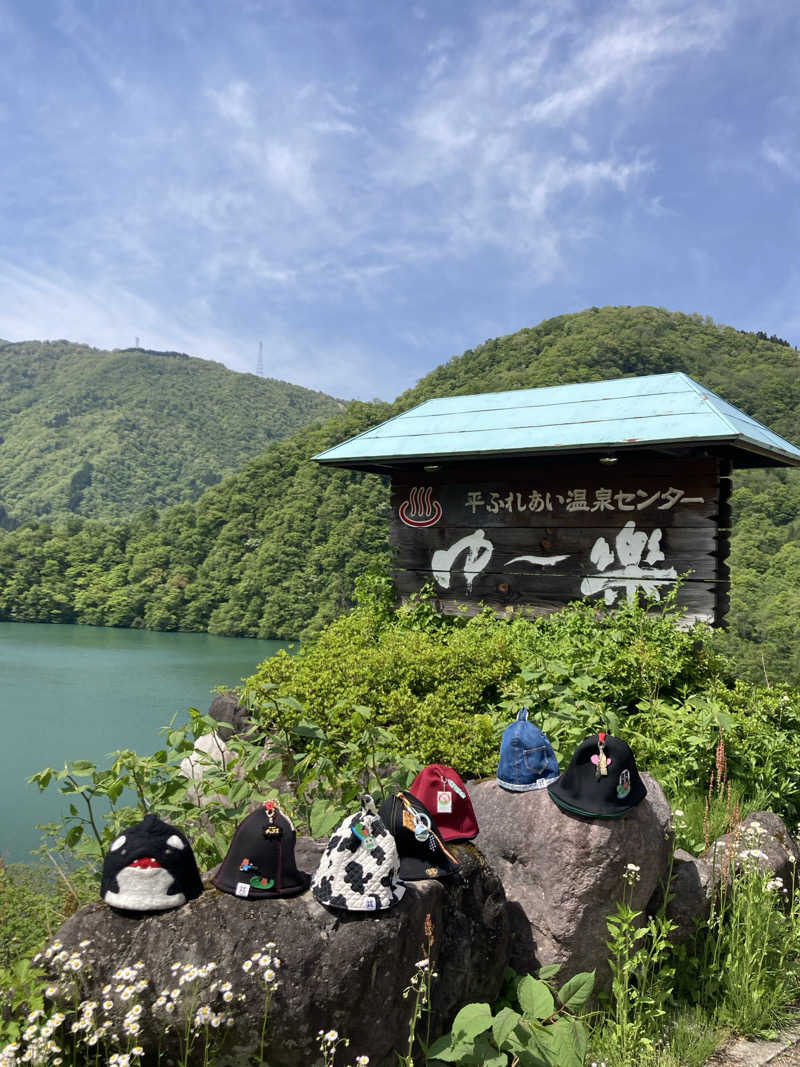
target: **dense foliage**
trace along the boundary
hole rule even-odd
[[[176,353],[133,350],[107,352],[62,341],[0,344],[0,526],[9,527],[29,518],[73,514],[112,521],[131,517],[146,507],[160,508],[191,500],[262,452],[270,442],[287,436],[313,420],[334,414],[343,405],[330,396],[283,382],[232,372],[220,364]]]
[[[250,636],[296,636],[312,619],[318,626],[345,610],[356,576],[385,558],[388,504],[385,488],[378,477],[323,470],[309,458],[343,437],[357,433],[386,416],[386,406],[352,404],[347,413],[276,444],[236,476],[207,491],[198,502],[168,509],[160,518],[152,508],[134,520],[111,526],[73,517],[62,523],[38,522],[0,536],[0,618],[15,621],[47,621],[214,632]]]
[[[598,308],[559,317],[484,344],[446,362],[391,405],[356,405],[352,414],[331,420],[321,430],[301,431],[192,503],[157,514],[151,512],[116,529],[96,523],[38,523],[0,536],[0,618],[173,628],[265,637],[305,637],[351,604],[355,578],[369,565],[385,560],[389,494],[377,478],[317,468],[312,454],[430,397],[682,370],[790,440],[800,443],[800,381],[797,350],[776,338],[716,325],[711,319],[647,307]],[[773,681],[800,679],[800,585],[800,478],[795,470],[737,472],[733,500],[731,630],[724,643],[745,676]]]
[[[715,762],[717,744],[724,735],[729,773],[764,803],[795,821],[800,815],[800,692],[786,688],[754,686],[735,679],[730,662],[716,652],[711,633],[701,624],[684,631],[675,625],[677,613],[670,600],[655,613],[635,602],[606,617],[588,603],[577,603],[558,613],[531,622],[521,618],[497,619],[488,611],[469,620],[438,617],[422,599],[394,612],[387,581],[375,579],[358,584],[363,603],[348,615],[336,620],[294,657],[283,652],[265,661],[244,687],[244,695],[269,733],[280,733],[306,719],[319,726],[330,740],[357,745],[364,723],[350,714],[355,705],[368,708],[374,722],[401,739],[403,752],[422,763],[445,761],[471,777],[495,773],[500,735],[521,704],[527,704],[552,741],[562,767],[583,737],[602,729],[621,734],[634,746],[640,764],[652,772],[681,807],[693,792],[703,793]],[[275,702],[275,693],[295,699],[297,705]]]
[[[709,835],[735,830],[727,863],[743,844],[735,877],[721,879],[708,921],[699,925],[695,942],[674,946],[665,910],[646,917],[630,903],[640,868],[627,864],[616,910],[607,917],[612,990],[585,1026],[578,1018],[592,989],[592,974],[576,975],[553,995],[544,982],[554,977],[558,966],[544,966],[536,980],[511,973],[498,1003],[462,1006],[446,1036],[424,1033],[430,1056],[414,1057],[431,988],[431,939],[407,990],[415,1000],[407,1054],[397,1062],[536,1063],[544,1067],[580,1067],[589,1042],[592,1057],[624,1067],[699,1067],[727,1028],[759,1034],[782,1022],[800,987],[800,895],[759,867],[757,823],[741,837],[741,809],[756,801],[795,821],[800,812],[800,690],[744,684],[701,624],[685,631],[676,627],[674,596],[658,605],[628,604],[611,616],[584,602],[534,622],[512,617],[443,618],[432,611],[424,596],[396,611],[389,579],[373,576],[358,581],[358,607],[329,624],[293,658],[283,654],[266,661],[241,691],[255,718],[254,728],[229,740],[231,764],[203,763],[203,777],[185,778],[177,767],[215,722],[192,711],[189,724],[165,727],[163,746],[150,756],[119,750],[110,769],[82,760],[32,776],[41,789],[56,787],[71,804],[61,823],[49,827],[56,848],[77,854],[97,872],[104,852],[121,829],[152,809],[186,829],[202,869],[218,863],[254,796],[276,796],[302,832],[324,835],[354,808],[364,788],[378,796],[410,779],[419,760],[449,761],[466,775],[495,772],[500,732],[524,701],[551,738],[563,767],[580,739],[604,727],[630,740],[639,764],[661,781],[674,807],[677,840],[698,852],[709,845]],[[24,949],[40,944],[54,918],[82,899],[82,886],[72,889],[72,902],[57,893],[25,895],[26,876],[4,877],[0,867],[0,930]],[[8,992],[0,1016],[0,1035],[31,1043],[39,1032],[25,1012],[45,1006],[42,990],[48,979],[23,958],[0,976]],[[70,1018],[57,1036],[76,1064],[97,1062]],[[208,1047],[181,1062],[217,1062]],[[702,814],[688,832],[684,820],[699,801]],[[718,826],[713,809],[726,811]]]

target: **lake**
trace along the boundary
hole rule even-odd
[[[217,685],[232,687],[254,672],[258,664],[288,644],[283,642],[191,634],[68,625],[0,623],[0,720],[3,730],[0,763],[0,810],[3,814],[0,853],[6,860],[24,861],[41,840],[35,825],[59,818],[63,799],[52,784],[44,794],[24,780],[47,765],[58,768],[75,759],[90,759],[108,766],[107,754],[118,748],[131,748],[145,755],[159,749],[162,739],[157,731],[174,717],[185,721],[189,706],[206,713]]]

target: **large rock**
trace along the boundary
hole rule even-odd
[[[59,983],[64,1003],[72,1003],[69,983],[76,983],[78,998],[115,1001],[109,1016],[122,1036],[124,1015],[137,1000],[144,1006],[136,1039],[145,1049],[148,1062],[155,1062],[159,1045],[167,1059],[178,1057],[193,983],[180,987],[174,964],[202,967],[213,962],[217,968],[196,980],[198,994],[191,1011],[208,1002],[213,1011],[230,1010],[233,1018],[218,1064],[244,1065],[259,1047],[265,996],[256,965],[246,973],[241,965],[271,941],[282,962],[268,1017],[265,1059],[273,1067],[319,1062],[317,1033],[333,1029],[350,1038],[347,1063],[360,1054],[369,1055],[372,1066],[395,1064],[395,1049],[405,1050],[414,997],[403,997],[418,961],[427,956],[426,920],[429,916],[434,938],[430,956],[439,976],[433,983],[434,1029],[442,1030],[461,1005],[474,1000],[492,1001],[498,995],[508,960],[509,931],[502,885],[473,845],[454,846],[461,864],[460,874],[446,884],[434,881],[408,883],[404,898],[388,912],[359,914],[326,910],[308,893],[293,899],[251,901],[209,890],[198,899],[174,911],[138,918],[125,917],[100,902],[81,909],[57,931],[63,946],[62,968],[72,953],[79,953],[83,966],[65,971]],[[325,843],[300,838],[296,852],[300,868],[315,870]],[[153,1006],[162,990],[181,989],[173,1015]],[[123,987],[138,982],[147,984],[131,1000],[121,1001]],[[125,966],[133,977],[118,977]]]
[[[218,732],[223,741],[228,741],[234,734],[243,734],[253,729],[254,724],[250,713],[246,707],[240,704],[236,695],[232,690],[216,695],[209,708],[208,715],[221,724]]]
[[[638,881],[632,886],[632,907],[643,912],[657,885],[667,872],[673,839],[670,807],[658,783],[647,774],[642,775],[648,791],[646,798],[621,819],[587,819],[562,811],[551,799],[546,789],[517,793],[503,790],[494,779],[470,784],[469,789],[480,826],[479,843],[486,858],[503,881],[513,928],[512,965],[519,972],[529,972],[546,963],[562,963],[559,981],[582,971],[597,969],[596,989],[607,988],[610,982],[606,942],[609,936],[606,922],[623,896],[625,870],[630,863],[638,867]]]
[[[795,882],[797,866],[800,861],[800,850],[781,816],[769,811],[759,811],[751,814],[744,819],[739,827],[715,841],[707,851],[706,858],[720,873],[720,877],[729,878],[734,867],[740,868],[743,862],[750,861],[756,863],[760,869],[782,880],[787,891],[791,893]]]

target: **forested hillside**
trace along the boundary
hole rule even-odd
[[[344,406],[332,397],[280,381],[236,373],[217,363],[176,353],[133,350],[107,352],[58,340],[53,342],[0,343],[0,525],[8,528],[30,518],[71,514],[113,521],[132,517],[146,507],[162,508],[198,498],[207,488],[239,469],[267,446],[315,420],[334,414]]]
[[[443,364],[391,405],[352,405],[345,414],[274,445],[236,475],[207,491],[198,501],[114,527],[72,519],[67,523],[38,523],[0,536],[0,618],[173,628],[267,637],[298,637],[315,630],[350,604],[356,575],[387,560],[388,493],[377,477],[318,468],[313,454],[429,397],[682,370],[795,443],[800,443],[799,353],[779,339],[718,326],[707,318],[645,307],[593,309],[557,318],[486,343]],[[779,470],[738,473],[735,480],[731,632],[722,638],[743,672],[799,680],[800,668],[800,472]]]

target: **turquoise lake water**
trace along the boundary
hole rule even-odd
[[[234,686],[254,671],[259,663],[287,645],[283,642],[68,625],[0,623],[0,814],[0,855],[10,861],[24,861],[41,840],[35,825],[59,818],[63,799],[53,786],[41,795],[37,787],[26,784],[26,777],[47,766],[61,768],[67,760],[88,759],[108,766],[107,754],[118,748],[132,748],[145,755],[159,749],[162,739],[157,731],[174,717],[185,721],[189,706],[207,712],[216,685]]]

